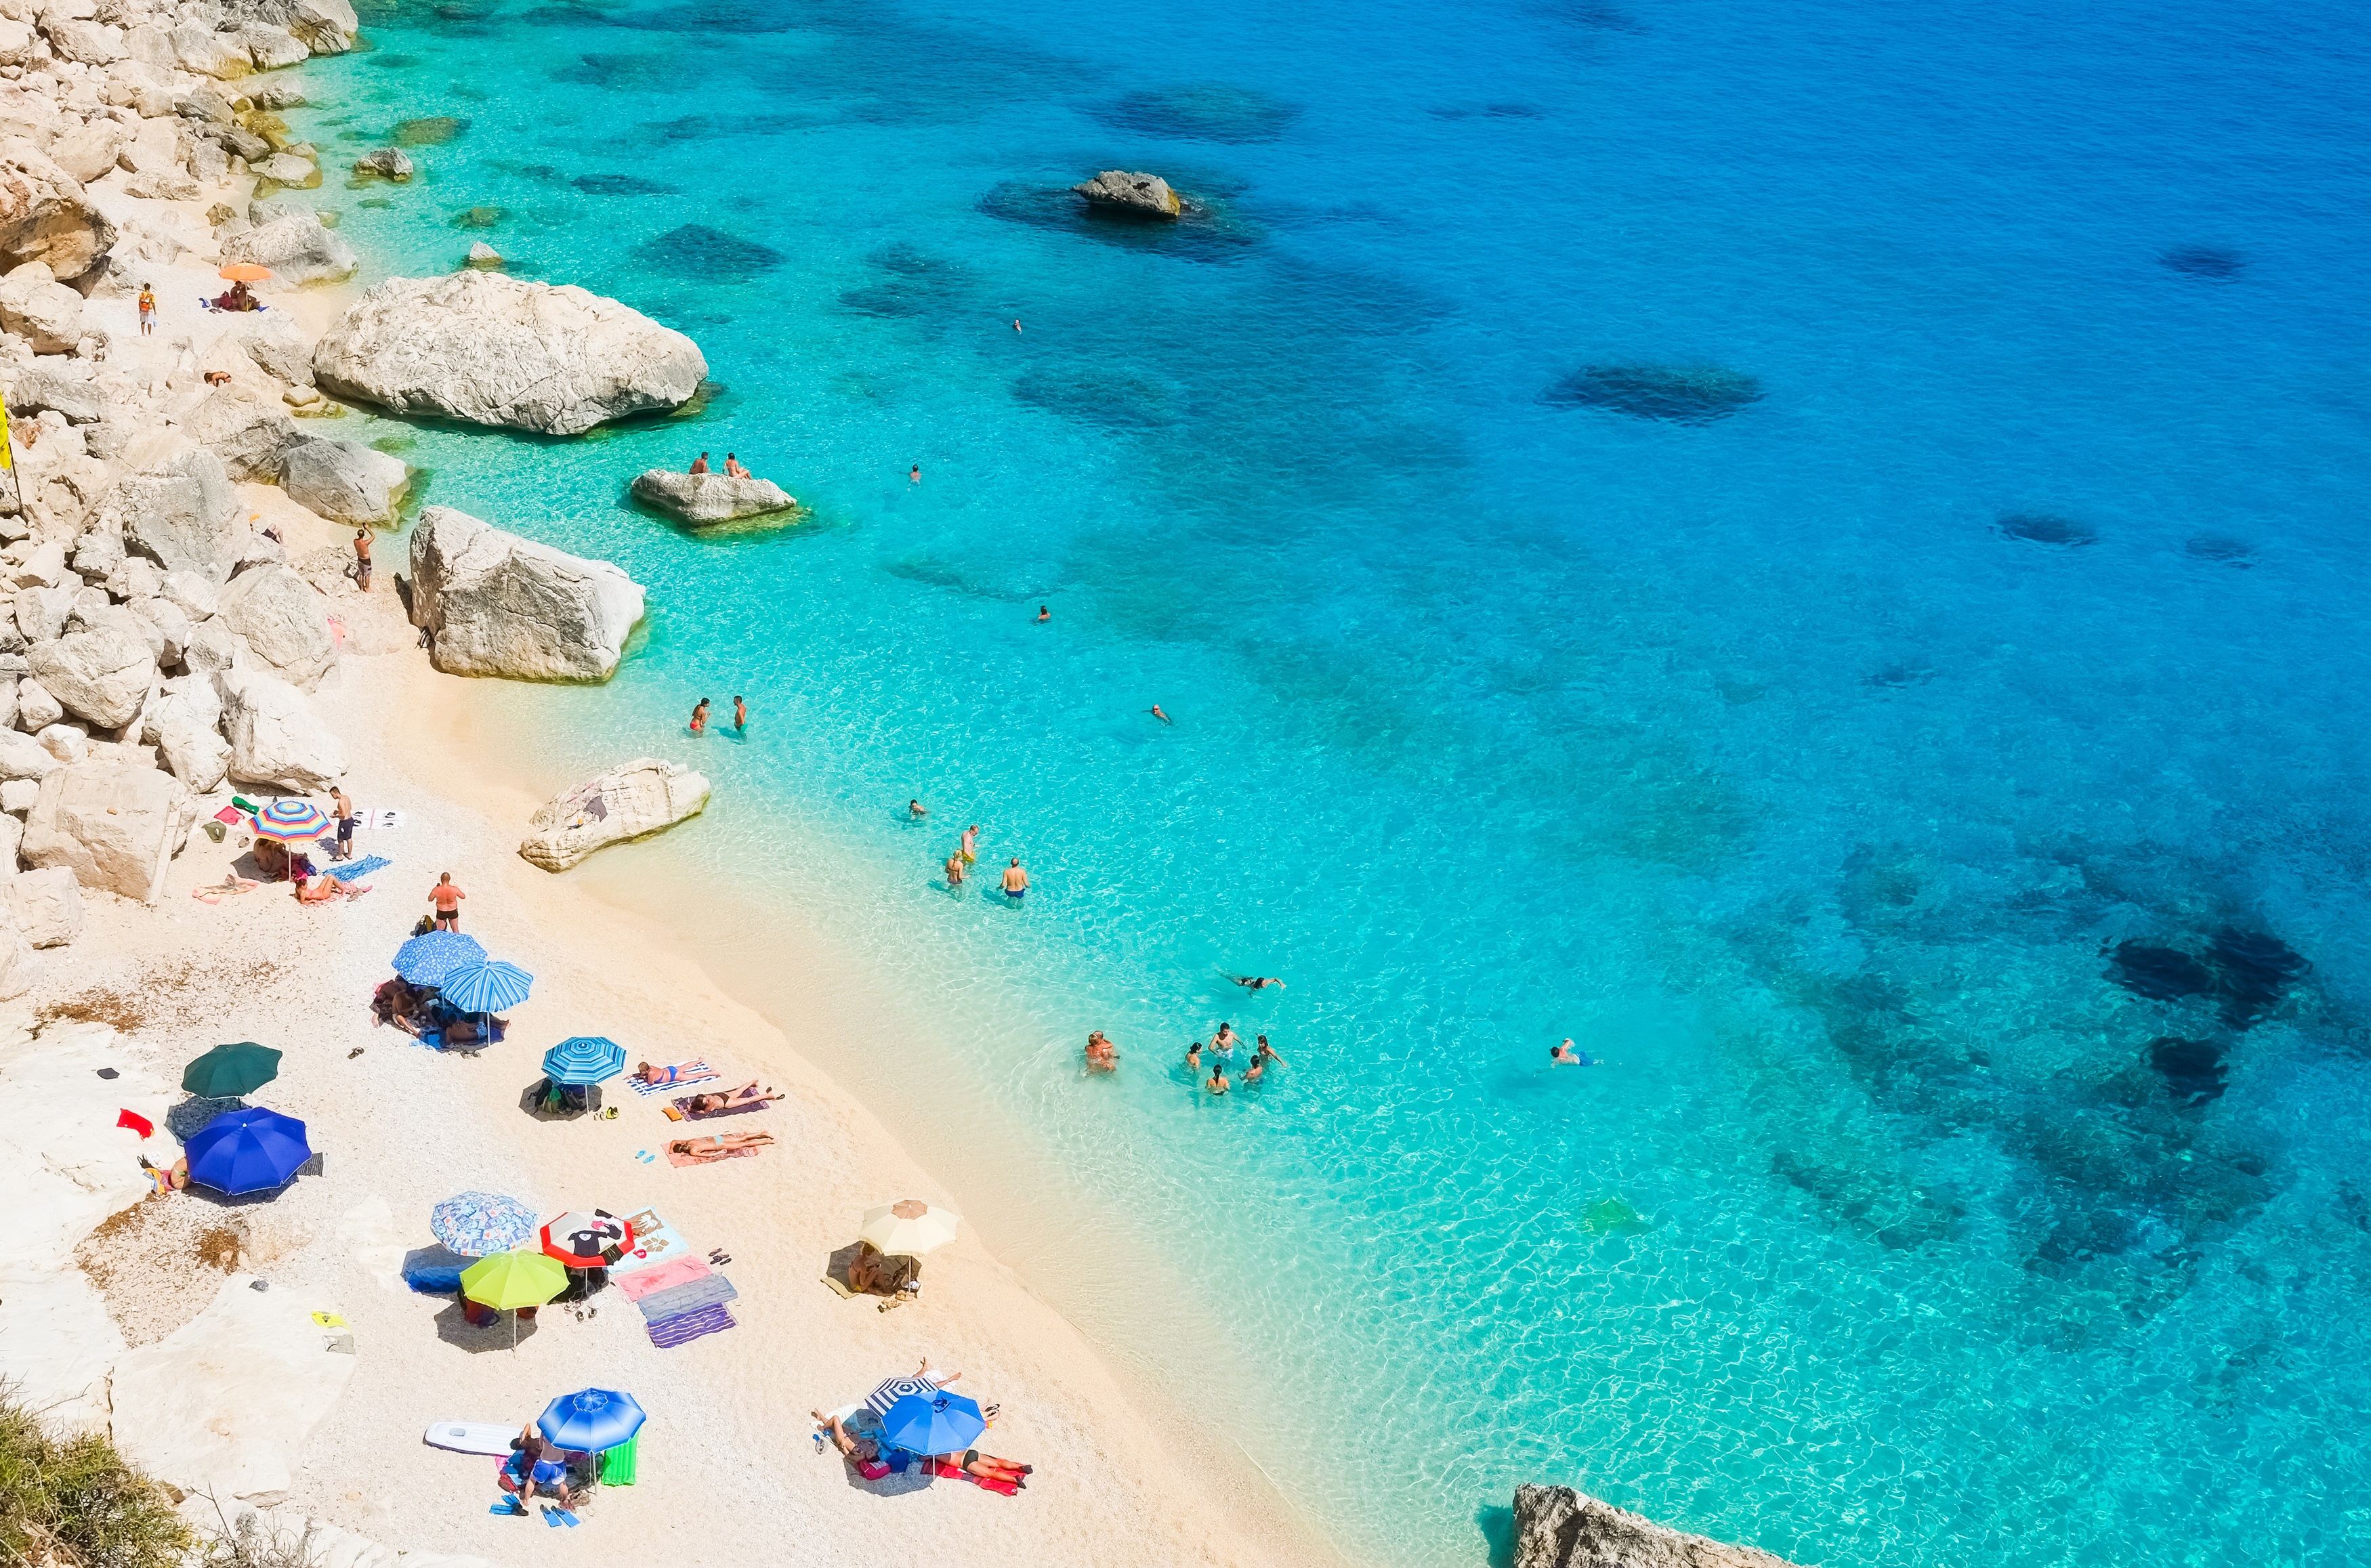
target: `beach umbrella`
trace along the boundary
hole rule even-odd
[[[908,1199],[867,1211],[862,1217],[859,1238],[884,1254],[919,1257],[954,1239],[962,1216],[947,1209],[935,1208],[919,1200]]]
[[[408,940],[399,949],[392,962],[397,973],[412,985],[435,987],[454,970],[485,959],[483,949],[473,938],[455,931],[434,930]]]
[[[891,1405],[882,1417],[884,1443],[921,1456],[957,1453],[970,1447],[986,1429],[987,1424],[975,1401],[938,1389],[928,1396],[909,1395]]]
[[[630,1225],[606,1210],[567,1212],[545,1225],[539,1232],[543,1253],[572,1268],[596,1268],[610,1266],[631,1244],[633,1234]]]
[[[888,1378],[867,1396],[863,1403],[877,1415],[884,1414],[900,1400],[909,1397],[931,1398],[940,1391],[940,1385],[924,1377],[902,1376]]]
[[[556,1084],[590,1085],[602,1082],[623,1070],[626,1054],[623,1047],[603,1037],[573,1037],[549,1049],[542,1061],[543,1072]]]
[[[316,840],[330,830],[333,821],[325,811],[308,801],[295,798],[283,798],[271,802],[251,817],[256,836],[284,843]]]
[[[470,1300],[503,1311],[541,1306],[568,1288],[568,1272],[552,1259],[534,1251],[507,1251],[486,1257],[464,1270],[461,1275],[462,1292]]]
[[[439,987],[443,1000],[463,1013],[492,1014],[526,1001],[533,976],[515,964],[500,961],[481,960],[455,967],[446,974]]]
[[[260,264],[239,262],[223,266],[218,272],[218,276],[227,281],[239,282],[257,282],[270,280],[274,275],[270,269]]]
[[[474,1191],[462,1193],[435,1205],[431,1214],[431,1230],[439,1242],[453,1251],[473,1258],[487,1258],[535,1242],[539,1230],[536,1212],[512,1197]]]
[[[644,1411],[629,1393],[590,1388],[551,1401],[536,1423],[548,1441],[568,1451],[595,1453],[623,1445],[634,1435],[646,1418]]]
[[[285,1184],[312,1156],[302,1122],[262,1108],[247,1108],[227,1112],[210,1122],[187,1140],[183,1147],[191,1181],[234,1195],[276,1189]]]
[[[204,1098],[232,1098],[253,1092],[275,1078],[283,1053],[251,1042],[221,1044],[187,1064],[180,1084],[187,1092]]]

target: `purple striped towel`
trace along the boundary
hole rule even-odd
[[[731,1329],[737,1325],[723,1306],[714,1306],[648,1325],[649,1336],[654,1346],[661,1348],[676,1347],[710,1333]]]

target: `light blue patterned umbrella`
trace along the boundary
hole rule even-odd
[[[410,939],[399,949],[393,960],[394,969],[407,981],[416,986],[437,986],[456,969],[485,961],[483,947],[471,937],[454,931],[435,930]]]
[[[549,1048],[543,1059],[543,1071],[554,1084],[584,1085],[597,1084],[616,1075],[624,1068],[626,1054],[623,1047],[603,1037],[573,1037]]]
[[[538,1214],[515,1199],[500,1194],[474,1191],[462,1193],[435,1205],[431,1214],[431,1230],[438,1241],[455,1252],[468,1257],[489,1257],[525,1246],[535,1239],[540,1228]]]
[[[513,1008],[527,999],[534,976],[514,964],[501,961],[481,961],[449,969],[438,988],[445,1002],[464,1013],[489,1014]]]

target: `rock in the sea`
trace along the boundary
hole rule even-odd
[[[221,698],[231,754],[228,775],[237,781],[306,792],[325,791],[345,772],[346,759],[341,742],[318,718],[302,693],[284,681],[249,669],[228,669],[214,674],[215,688]]]
[[[630,488],[633,498],[686,523],[703,525],[791,509],[797,505],[796,500],[769,480],[712,473],[694,475],[674,470],[652,469],[635,478]]]
[[[450,142],[468,129],[471,122],[467,117],[432,116],[406,120],[399,122],[393,131],[393,139],[399,146],[441,145]]]
[[[332,1338],[311,1320],[312,1298],[299,1288],[258,1289],[251,1275],[232,1274],[205,1310],[164,1339],[132,1351],[118,1363],[109,1378],[113,1441],[119,1452],[148,1474],[182,1491],[269,1505],[286,1497],[313,1430],[330,1411],[354,1373],[357,1358],[330,1349]]]
[[[425,508],[411,534],[411,622],[431,632],[433,666],[449,674],[561,681],[603,681],[614,674],[628,636],[644,611],[644,590],[617,567],[519,537],[448,507]]]
[[[194,793],[206,794],[219,787],[227,774],[232,746],[220,732],[223,703],[211,677],[192,674],[168,680],[164,695],[145,712],[140,743],[156,746],[168,769]]]
[[[83,295],[46,275],[46,266],[37,260],[18,264],[0,283],[0,327],[27,339],[37,354],[70,353],[82,336]],[[5,184],[0,184],[0,200],[5,200]],[[5,180],[5,166],[0,166],[0,180]]]
[[[238,572],[221,591],[218,618],[225,628],[242,640],[252,662],[264,672],[305,691],[314,689],[336,662],[336,648],[327,624],[329,610],[327,599],[292,568],[275,562]]]
[[[1730,417],[1763,398],[1764,394],[1757,377],[1718,366],[1608,363],[1587,365],[1549,388],[1544,398],[1553,404],[1610,410],[1643,420],[1700,425]]]
[[[22,141],[10,141],[0,146],[0,271],[40,260],[56,280],[73,279],[87,271],[117,240],[117,226],[92,203],[77,180]]]
[[[79,884],[73,870],[61,865],[19,872],[7,885],[15,925],[35,949],[67,945],[82,935],[85,917]]]
[[[1568,1487],[1527,1485],[1517,1487],[1514,1510],[1516,1529],[1513,1568],[1794,1568],[1783,1559],[1754,1548],[1735,1546],[1673,1530]]]
[[[691,340],[617,302],[573,286],[554,286],[487,271],[465,271],[435,279],[389,279],[350,307],[320,340],[313,355],[317,384],[332,394],[410,413],[441,414],[482,424],[570,435],[633,413],[678,407],[694,395],[707,373],[706,361]]]
[[[335,233],[322,225],[317,214],[308,213],[282,216],[224,239],[220,247],[223,260],[251,262],[269,267],[279,280],[299,285],[344,282],[354,274],[360,264],[354,252]]]
[[[21,855],[28,866],[70,866],[83,888],[106,890],[153,904],[162,896],[168,865],[184,844],[198,813],[194,797],[173,775],[152,767],[133,767],[94,759],[61,767],[42,778],[40,794],[27,820]]]
[[[411,472],[401,460],[359,443],[317,439],[301,442],[283,455],[282,486],[293,500],[329,521],[364,525],[392,523],[396,519]]]
[[[1152,217],[1174,218],[1182,214],[1183,205],[1175,191],[1159,176],[1106,169],[1092,179],[1070,188],[1093,206]]]
[[[374,151],[356,160],[352,166],[354,173],[366,178],[378,178],[396,182],[409,181],[414,174],[414,165],[410,156],[398,147],[385,147]]]
[[[491,270],[500,270],[504,264],[504,259],[501,254],[484,241],[477,241],[472,243],[465,263],[473,268]]]
[[[318,167],[308,159],[291,152],[273,153],[252,165],[258,179],[293,189],[315,189],[321,184],[321,177]]]
[[[522,857],[548,870],[560,871],[579,863],[599,848],[654,833],[701,812],[711,796],[711,782],[695,771],[660,759],[641,758],[604,773],[548,802],[531,818],[529,834],[519,847]]]
[[[32,674],[70,713],[102,728],[117,729],[136,718],[150,694],[156,677],[156,659],[146,640],[118,627],[110,625],[67,633],[52,640],[31,645],[28,654]]]

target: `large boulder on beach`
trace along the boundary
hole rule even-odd
[[[308,1437],[341,1396],[357,1366],[350,1337],[341,1350],[331,1348],[341,1336],[312,1321],[314,1297],[298,1288],[255,1288],[261,1282],[241,1273],[226,1278],[211,1306],[168,1337],[127,1353],[110,1375],[113,1445],[133,1465],[184,1493],[207,1493],[226,1507],[233,1498],[263,1507],[285,1499],[306,1458]]]
[[[36,949],[66,945],[79,939],[84,928],[85,913],[75,872],[61,865],[18,872],[6,885],[11,919],[28,942]]]
[[[617,302],[573,286],[556,286],[480,271],[462,271],[441,278],[388,280],[349,308],[319,340],[313,354],[317,384],[328,393],[402,412],[441,415],[486,425],[571,435],[634,413],[679,407],[694,395],[707,373],[706,362],[693,340]]]
[[[793,509],[796,500],[769,480],[713,473],[691,474],[667,469],[652,469],[635,478],[630,490],[635,499],[677,519],[696,525]]]
[[[548,870],[560,871],[578,863],[601,847],[653,834],[701,812],[711,796],[711,782],[698,772],[660,759],[645,757],[630,762],[586,781],[539,808],[530,822],[530,832],[519,847],[522,857]]]
[[[228,775],[236,781],[309,793],[326,790],[342,776],[347,763],[342,743],[318,716],[303,694],[286,682],[254,670],[236,668],[216,672],[214,681],[223,707],[223,726],[231,746]]]
[[[38,355],[69,353],[83,336],[83,296],[72,288],[49,277],[46,267],[37,260],[21,263],[0,282],[0,327],[27,340]]]
[[[135,719],[153,690],[157,675],[156,655],[145,638],[110,622],[67,633],[49,641],[33,644],[27,654],[32,675],[63,705],[68,713],[104,729],[118,729]]]
[[[243,482],[268,479],[278,475],[281,453],[300,439],[295,421],[277,395],[263,387],[236,379],[202,391],[193,401],[176,409],[176,422],[186,436],[215,454],[230,478]]]
[[[173,775],[148,767],[128,767],[113,761],[87,760],[61,767],[42,779],[39,795],[28,816],[20,854],[27,866],[70,866],[83,888],[106,890],[153,904],[162,897],[167,867],[184,844],[198,813],[194,797]]]
[[[0,140],[0,272],[39,260],[56,280],[70,280],[87,272],[117,239],[117,225],[93,204],[78,181],[22,140]]]
[[[195,794],[207,794],[217,789],[227,776],[233,747],[220,731],[224,704],[211,676],[191,674],[168,680],[163,695],[144,712],[138,743],[155,746],[168,769]]]
[[[1176,193],[1161,176],[1106,169],[1091,179],[1070,188],[1085,199],[1092,206],[1151,217],[1175,218],[1183,213],[1183,203]]]
[[[313,690],[336,662],[336,646],[328,627],[329,601],[296,571],[283,563],[253,566],[238,573],[220,591],[218,618],[224,627],[242,640],[249,663],[303,690]]]
[[[611,563],[574,556],[508,533],[451,508],[428,507],[414,526],[411,540],[411,621],[432,634],[432,664],[443,673],[553,681],[603,681],[615,673],[629,635],[644,612],[644,589]]]
[[[133,469],[99,497],[90,526],[121,536],[128,553],[155,562],[168,573],[186,573],[220,582],[240,506],[237,491],[221,459],[185,436],[159,431],[140,436],[123,455],[126,465]]]
[[[108,391],[91,380],[55,368],[37,368],[22,372],[6,394],[6,406],[12,413],[54,409],[74,423],[92,423],[106,419],[112,406]]]
[[[1794,1568],[1783,1559],[1754,1548],[1731,1545],[1674,1530],[1568,1487],[1524,1485],[1516,1488],[1513,1568]]]
[[[323,226],[316,213],[308,212],[281,216],[225,238],[219,247],[223,261],[254,262],[270,268],[279,281],[300,285],[340,282],[351,278],[360,268],[357,255],[336,233]],[[301,178],[286,183],[302,184]]]
[[[280,483],[289,497],[318,515],[332,522],[363,525],[395,522],[411,474],[403,461],[356,442],[314,439],[301,442],[283,454]]]

